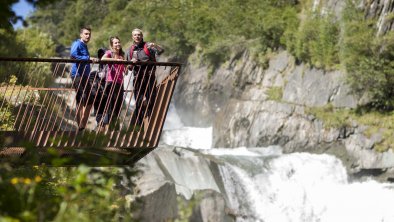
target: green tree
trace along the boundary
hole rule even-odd
[[[386,110],[392,110],[394,107],[394,87],[394,70],[393,57],[394,41],[392,40],[393,32],[389,33],[385,36],[377,36],[375,25],[377,20],[364,17],[364,13],[349,1],[345,10],[344,17],[344,35],[342,44],[341,59],[348,73],[348,81],[354,91],[361,95],[365,94],[371,98],[370,106],[376,108]]]

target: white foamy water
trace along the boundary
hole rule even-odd
[[[342,221],[363,221],[367,222],[374,221],[394,221],[394,212],[392,208],[394,201],[394,188],[392,184],[384,184],[371,181],[356,183],[348,183],[347,174],[341,162],[333,156],[325,155],[317,155],[305,153],[294,153],[272,157],[251,157],[239,161],[233,156],[224,157],[228,160],[220,169],[225,185],[226,192],[231,206],[239,217],[237,221],[256,221],[275,222],[279,221],[290,222],[302,222],[317,221],[321,222]]]
[[[205,128],[189,127],[184,126],[179,117],[174,106],[170,105],[165,124],[163,128],[163,131],[160,142],[168,145],[184,147],[196,149],[210,149],[212,145],[212,127]]]
[[[394,184],[379,183],[372,180],[364,182],[349,182],[346,170],[341,161],[333,156],[324,154],[320,155],[305,153],[282,154],[280,146],[275,146],[256,148],[211,148],[212,138],[212,128],[201,128],[185,127],[174,112],[168,115],[174,123],[166,126],[162,139],[166,144],[201,149],[202,153],[214,156],[224,162],[219,168],[222,178],[229,206],[237,217],[237,221],[292,222],[350,222],[354,221],[361,222],[394,222]]]

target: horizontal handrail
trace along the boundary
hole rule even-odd
[[[0,57],[0,61],[5,61],[26,62],[45,62],[66,63],[85,63],[106,64],[117,64],[138,65],[145,65],[166,66],[177,66],[181,67],[182,63],[172,62],[153,62],[149,61],[145,62],[137,61],[138,62],[126,61],[117,60],[119,61],[101,60],[98,61],[100,62],[94,62],[91,60],[79,60],[75,59],[53,58],[29,58],[7,57]]]

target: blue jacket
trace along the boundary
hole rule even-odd
[[[72,59],[84,60],[88,60],[90,59],[90,55],[86,44],[79,39],[76,39],[71,46],[70,55]],[[71,73],[71,77],[80,76],[84,75],[89,76],[90,70],[90,63],[74,63],[73,65],[72,63]]]

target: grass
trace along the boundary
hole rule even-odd
[[[267,92],[268,98],[270,100],[272,100],[280,102],[282,100],[283,94],[283,88],[281,87],[270,87]]]
[[[354,110],[344,109],[340,109],[333,107],[331,104],[323,107],[313,108],[306,108],[306,112],[313,115],[317,118],[324,121],[325,128],[335,128],[346,127],[351,126],[352,122],[354,121],[360,125],[364,125],[368,127],[363,133],[365,136],[370,137],[377,133],[381,133],[382,139],[380,142],[375,144],[374,149],[379,152],[384,152],[390,149],[394,150],[394,111],[385,113],[374,111],[363,113],[359,113]]]

